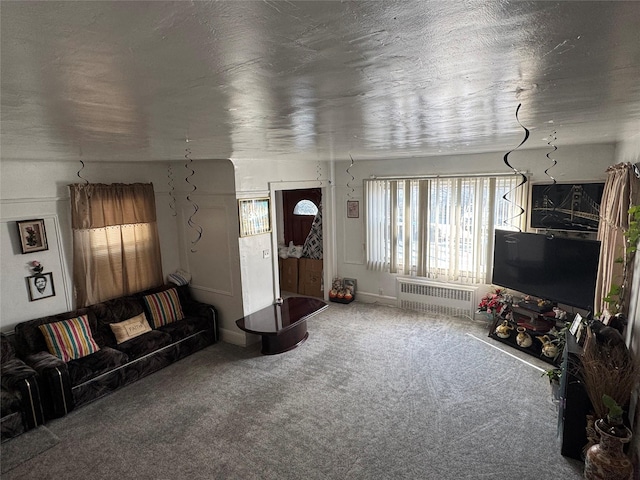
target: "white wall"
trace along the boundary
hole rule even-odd
[[[0,329],[4,332],[12,331],[15,324],[22,321],[74,309],[72,275],[72,245],[68,185],[82,181],[77,175],[81,164],[75,162],[15,161],[3,159],[0,165],[0,262],[1,267],[0,286]],[[102,162],[87,164],[80,174],[93,183],[134,182],[153,182],[156,193],[156,200],[164,273],[175,270],[179,264],[175,219],[171,216],[167,203],[162,201],[164,191],[168,191],[165,165],[150,163],[127,163]],[[44,218],[49,250],[22,255],[15,221]],[[45,272],[52,272],[56,296],[30,302],[25,278],[30,275],[27,262],[38,260],[43,263]]]
[[[193,297],[215,306],[218,311],[222,340],[243,345],[247,343],[247,336],[236,327],[235,320],[272,303],[275,295],[274,248],[275,242],[269,234],[239,239],[237,198],[270,195],[270,182],[309,180],[318,177],[318,166],[312,163],[262,164],[256,170],[255,163],[241,165],[239,177],[246,190],[235,192],[236,168],[229,160],[203,160],[205,161],[163,163],[157,162],[132,163],[112,162],[87,163],[80,174],[92,183],[111,183],[154,182],[164,276],[180,267],[191,272]],[[75,162],[23,161],[3,160],[1,164],[0,237],[2,273],[0,283],[1,290],[0,329],[10,332],[17,322],[74,309],[72,277],[72,237],[70,223],[68,184],[84,181],[77,176],[81,165]],[[49,241],[49,250],[25,255],[20,254],[15,220],[44,218]],[[26,278],[30,273],[27,262],[36,259],[42,262],[46,272],[52,271],[56,292],[56,296],[34,302],[29,302]],[[195,207],[186,199],[187,195],[197,204],[198,210],[192,218],[194,224],[203,230],[201,239],[196,243],[197,233],[187,222]],[[263,258],[263,251],[269,251],[269,258]],[[175,207],[171,206],[172,194],[176,200]]]
[[[196,172],[189,180],[198,187],[195,193],[185,179],[190,173],[183,162],[171,163],[176,210],[170,208],[169,168],[166,163],[122,163],[114,162],[88,163],[81,174],[91,182],[154,182],[165,276],[179,267],[193,272],[192,290],[196,298],[216,306],[220,317],[223,340],[245,345],[247,338],[235,325],[236,319],[271,304],[277,292],[277,233],[238,238],[237,199],[274,195],[277,189],[323,187],[325,246],[325,278],[340,275],[358,279],[359,299],[395,303],[395,276],[366,270],[364,263],[362,180],[372,175],[395,175],[504,172],[508,170],[502,159],[503,153],[406,159],[394,161],[356,161],[350,171],[356,178],[352,181],[346,170],[350,162],[327,163],[208,160],[193,162],[191,166]],[[72,309],[71,254],[71,236],[67,185],[81,180],[76,176],[80,164],[73,162],[20,162],[3,160],[1,164],[0,231],[2,274],[0,284],[2,300],[0,327],[4,332],[20,321]],[[550,172],[559,182],[604,180],[606,167],[614,162],[614,145],[589,145],[560,148],[553,157],[559,162]],[[44,218],[50,238],[50,250],[22,256],[16,248],[15,220]],[[29,303],[25,277],[30,274],[25,263],[38,258],[54,276],[57,296]],[[532,182],[549,182],[543,171],[550,165],[545,155],[549,149],[516,151],[510,157],[511,164],[518,169],[532,173]],[[195,231],[186,224],[194,208],[185,198],[188,193],[200,207],[193,221],[203,227],[203,236],[191,253]],[[360,200],[360,219],[346,218],[347,199]],[[263,257],[264,250],[270,251],[269,260]]]
[[[236,194],[238,198],[272,197],[272,205],[276,204],[276,190],[325,187],[329,184],[330,169],[328,164],[298,161],[291,161],[233,160],[235,168]],[[239,241],[244,313],[249,314],[272,304],[278,293],[277,242],[278,233],[276,229],[270,234],[266,234],[240,238]],[[326,233],[331,234],[332,229],[327,227],[331,221],[331,208],[323,210],[323,222]],[[272,224],[277,228],[276,210],[272,208]],[[323,203],[331,203],[327,197],[331,194],[323,191]],[[265,249],[269,251],[269,258],[264,258]]]
[[[385,272],[374,272],[367,270],[365,266],[363,200],[363,179],[375,176],[481,173],[498,173],[511,171],[503,160],[504,152],[406,159],[392,161],[360,161],[356,158],[353,166],[347,172],[350,162],[340,162],[335,165],[337,261],[337,275],[358,279],[358,300],[396,304],[396,276]],[[552,157],[559,163],[548,171],[558,182],[604,181],[606,177],[606,168],[614,162],[615,145],[604,144],[560,147]],[[543,171],[552,165],[545,156],[549,149],[514,151],[508,158],[511,165],[521,171],[530,173],[530,183],[548,183],[553,182]],[[356,219],[346,217],[346,203],[348,199],[360,200],[360,217]],[[481,288],[478,294],[483,295],[487,288]],[[351,174],[356,178],[351,180]]]
[[[221,340],[241,345],[246,345],[246,335],[236,327],[235,321],[244,315],[242,290],[243,288],[240,264],[238,217],[233,164],[228,160],[204,160],[192,162],[189,167],[196,172],[192,177],[184,162],[172,164],[173,175],[176,180],[177,212],[176,218],[179,259],[179,266],[192,274],[191,291],[195,299],[215,306],[218,316]],[[188,220],[192,216],[193,227],[202,227],[202,235],[199,240],[197,230],[188,225]],[[187,200],[187,194],[199,208],[194,215],[194,204]],[[188,176],[190,183],[185,182]],[[193,184],[197,188],[193,192]]]

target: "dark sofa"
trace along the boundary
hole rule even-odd
[[[0,432],[2,441],[16,436],[43,423],[43,419],[36,372],[21,360],[15,356],[14,346],[8,336],[0,334],[1,369],[0,373],[1,383]]]
[[[15,341],[18,355],[38,373],[41,399],[45,420],[62,416],[74,408],[87,403],[141,378],[217,341],[217,314],[213,306],[192,300],[188,286],[165,285],[151,290],[111,300],[73,311],[19,323],[15,329]],[[65,362],[49,352],[40,325],[78,317],[86,314],[94,342],[99,346],[99,350],[86,356]],[[172,288],[176,289],[185,318],[154,328],[149,307],[143,299],[147,295],[166,291]],[[152,330],[118,344],[110,326],[145,312]]]

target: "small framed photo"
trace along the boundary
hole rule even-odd
[[[52,272],[42,273],[27,277],[27,281],[30,301],[33,301],[55,296],[55,290],[53,281]]]
[[[348,278],[343,278],[343,284],[344,288],[350,291],[352,295],[355,295],[357,286],[357,281],[356,279]]]
[[[347,203],[347,218],[359,218],[359,201],[355,200],[348,200]]]
[[[36,219],[32,220],[18,221],[17,224],[20,238],[20,242],[23,254],[41,251],[48,250],[44,221],[44,219]]]
[[[580,313],[576,313],[576,314],[572,323],[569,329],[570,333],[575,336],[576,336],[578,332],[581,325],[582,319],[582,315],[581,317]]]
[[[240,228],[240,237],[262,234],[271,232],[270,202],[270,198],[258,198],[254,199],[238,199]]]

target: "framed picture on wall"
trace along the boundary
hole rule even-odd
[[[53,281],[52,272],[42,273],[27,277],[27,282],[30,301],[33,301],[55,296],[55,290]]]
[[[19,233],[22,252],[23,254],[41,251],[48,250],[45,227],[44,223],[44,219],[34,219],[32,220],[17,221],[17,225]]]
[[[270,202],[270,198],[258,198],[254,199],[238,199],[239,211],[240,233],[240,237],[256,235],[271,232]]]
[[[599,223],[599,210],[604,188],[604,182],[598,183],[536,184],[532,185],[530,221],[531,228],[544,229],[552,229],[591,232],[597,232]]]
[[[355,200],[351,200],[347,201],[347,218],[359,218],[359,201]]]

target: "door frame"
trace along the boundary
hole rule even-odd
[[[269,182],[269,188],[272,207],[272,223],[273,227],[271,232],[273,277],[274,298],[279,298],[281,294],[280,287],[278,259],[278,228],[275,208],[277,191],[316,188],[321,188],[322,216],[323,252],[323,277],[324,289],[323,293],[324,299],[328,299],[327,285],[330,285],[336,269],[336,257],[335,230],[334,225],[335,221],[334,208],[335,201],[332,183],[321,180],[313,181],[287,181]]]

